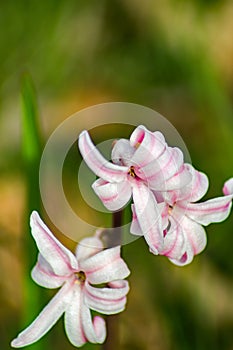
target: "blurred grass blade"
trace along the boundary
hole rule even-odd
[[[23,81],[21,95],[22,120],[22,149],[24,160],[28,163],[33,163],[37,162],[41,154],[41,145],[39,127],[38,114],[34,88],[31,80],[29,76],[24,76]]]
[[[41,141],[39,127],[38,114],[35,91],[30,76],[24,75],[22,83],[21,95],[22,139],[22,154],[26,187],[26,199],[27,201],[25,213],[24,224],[25,229],[23,233],[23,241],[22,246],[25,268],[23,286],[24,290],[23,295],[22,328],[36,317],[41,307],[41,289],[34,283],[30,277],[30,272],[37,258],[38,252],[34,241],[30,233],[29,218],[31,211],[35,209],[39,210],[41,205],[40,203],[39,180],[39,163],[42,150],[41,145]],[[41,349],[41,345],[37,343],[28,347],[28,349],[35,350]]]

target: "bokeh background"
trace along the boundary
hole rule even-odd
[[[85,1],[81,0],[50,0],[44,1],[28,0],[10,1],[0,1],[0,73],[1,77],[0,94],[0,265],[1,272],[0,287],[0,339],[1,349],[10,349],[9,342],[25,325],[29,323],[55,292],[45,290],[31,283],[29,272],[35,262],[37,252],[29,234],[28,219],[31,209],[38,209],[46,219],[40,201],[38,187],[38,166],[43,146],[51,133],[63,120],[82,108],[108,101],[125,101],[144,105],[156,110],[166,117],[177,129],[188,147],[194,166],[210,175],[210,189],[206,198],[221,195],[222,183],[233,174],[233,2],[228,0],[102,0]],[[124,255],[132,272],[130,279],[131,287],[127,309],[120,317],[120,330],[121,348],[127,350],[196,350],[233,350],[233,282],[232,277],[233,215],[225,223],[212,225],[207,228],[208,248],[189,266],[182,268],[175,267],[163,257],[156,257],[149,253],[146,245],[142,239],[124,247]],[[48,335],[30,349],[72,349],[63,332],[62,320]],[[76,244],[55,230],[55,233],[72,250]],[[99,345],[86,345],[84,349],[100,349]]]

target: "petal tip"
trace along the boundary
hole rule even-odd
[[[38,212],[35,210],[33,210],[30,217],[33,218],[38,218],[39,216]]]
[[[223,187],[223,191],[224,195],[233,195],[233,178],[231,178],[225,182]]]
[[[33,210],[30,216],[30,224],[31,230],[41,219],[37,211],[34,210],[34,212]]]
[[[21,346],[23,346],[19,340],[17,339],[19,338],[16,338],[12,340],[10,344],[11,347],[17,348]]]
[[[87,130],[84,129],[84,131],[83,129],[79,135],[79,138],[87,134],[89,134]]]

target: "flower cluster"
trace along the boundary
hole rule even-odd
[[[226,219],[230,211],[233,197],[233,178],[224,183],[223,196],[202,202],[199,201],[206,193],[209,185],[207,176],[203,173],[198,171],[191,165],[185,163],[182,151],[178,148],[169,146],[161,132],[151,132],[143,126],[138,126],[131,135],[129,140],[121,139],[115,142],[112,150],[111,161],[106,160],[94,145],[87,131],[83,131],[79,137],[79,149],[87,165],[100,178],[92,184],[93,189],[108,210],[113,211],[121,210],[132,198],[132,220],[130,230],[131,234],[144,237],[152,253],[167,256],[175,265],[185,265],[190,263],[196,254],[200,253],[206,246],[206,234],[203,226]],[[129,275],[130,271],[120,255],[120,246],[105,249],[98,233],[91,237],[81,240],[76,249],[75,255],[60,243],[42,221],[37,212],[33,212],[30,219],[31,231],[39,250],[38,260],[32,271],[32,279],[40,285],[47,288],[61,288],[57,293],[34,321],[11,342],[12,347],[21,347],[34,343],[47,333],[60,317],[64,314],[66,335],[74,346],[80,347],[87,342],[98,343],[103,343],[106,337],[106,327],[104,319],[100,316],[92,316],[91,310],[106,315],[119,313],[124,310],[129,286],[125,278]]]
[[[184,163],[183,153],[180,149],[168,146],[161,132],[151,132],[143,126],[138,126],[131,135],[129,140],[123,139],[116,141],[112,150],[112,162],[106,160],[93,144],[87,131],[83,131],[79,138],[79,149],[87,165],[100,178],[94,182],[92,187],[105,206],[108,210],[115,211],[121,209],[126,205],[132,196],[133,201],[132,208],[132,215],[131,234],[144,236],[152,253],[167,256],[174,264],[183,265],[190,263],[195,255],[201,252],[206,247],[206,234],[203,227],[211,223],[223,221],[229,214],[232,201],[232,191],[225,190],[224,196],[197,203],[205,194],[208,188],[208,179],[205,174],[196,170],[189,164]]]
[[[16,348],[25,346],[33,343],[40,339],[44,334],[48,332],[61,316],[65,313],[65,328],[67,336],[73,345],[79,347],[87,342],[98,343],[103,343],[106,337],[106,328],[104,319],[99,316],[95,316],[92,321],[91,310],[108,315],[118,313],[124,310],[126,302],[126,296],[129,290],[128,282],[124,280],[130,273],[127,266],[120,256],[120,246],[104,250],[101,240],[95,236],[83,239],[77,246],[75,255],[60,243],[42,221],[37,213],[33,211],[30,222],[32,233],[39,250],[38,261],[32,271],[32,277],[35,282],[44,287],[49,288],[55,288],[62,287],[59,291],[29,327],[19,334],[17,338],[12,341],[11,345]]]

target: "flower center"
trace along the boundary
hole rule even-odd
[[[134,166],[130,166],[129,171],[128,169],[128,174],[134,178],[136,177],[135,171],[134,170]]]
[[[168,211],[169,216],[172,212],[173,206],[169,205],[168,210]]]
[[[86,276],[84,272],[82,271],[77,272],[75,273],[76,283],[84,284],[83,283],[85,282],[86,278]]]

